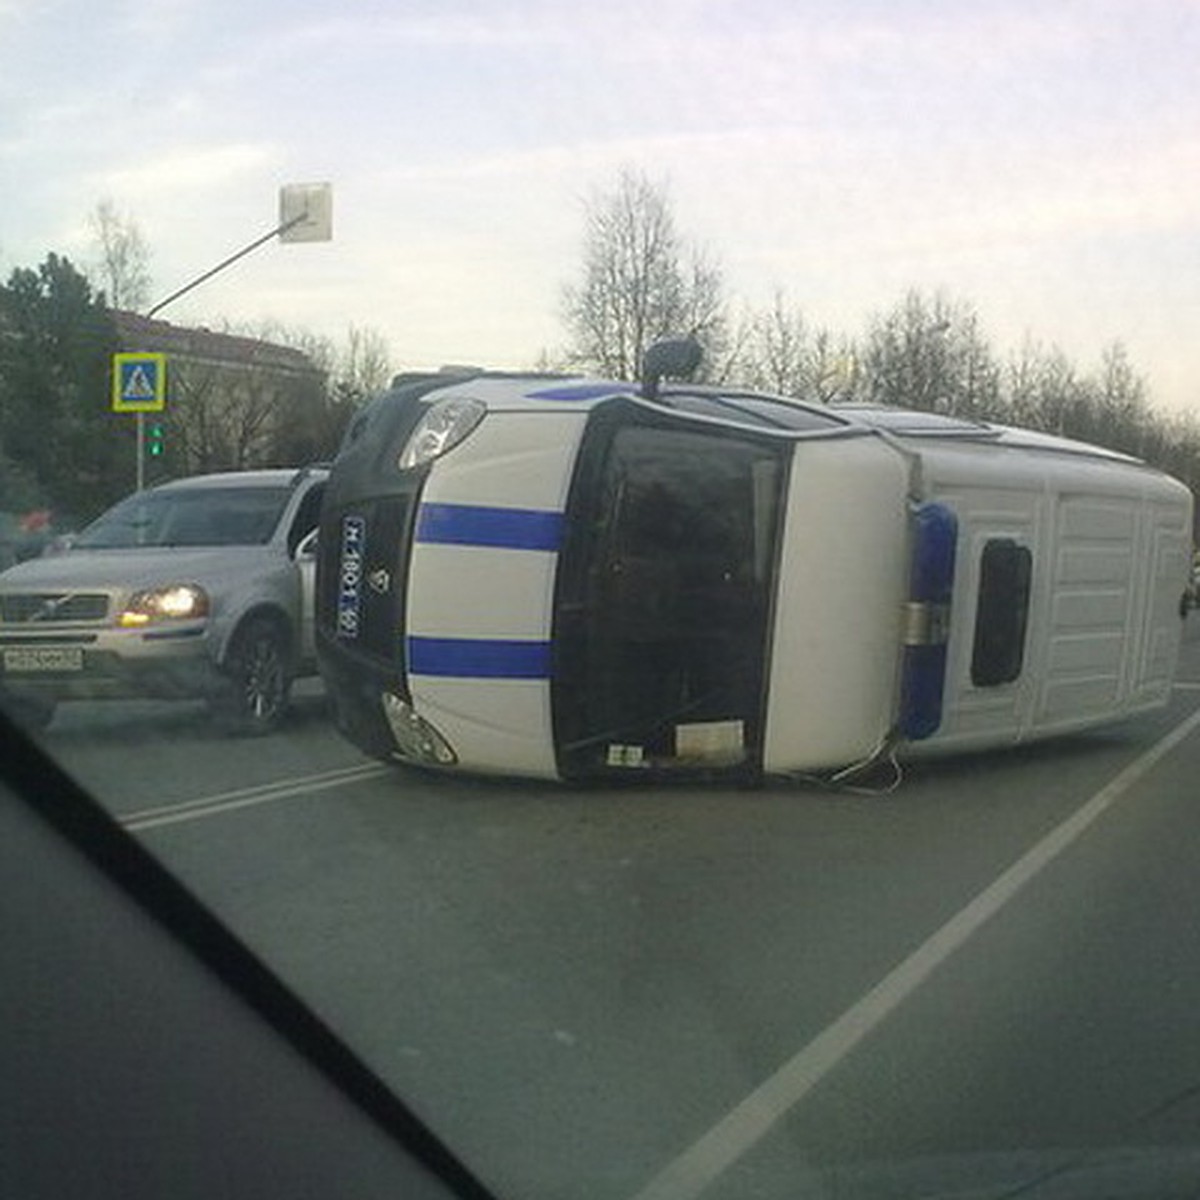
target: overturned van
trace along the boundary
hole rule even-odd
[[[830,772],[886,754],[999,746],[1090,727],[1165,704],[1173,681],[1191,550],[1192,498],[1185,486],[1129,457],[1041,434],[896,409],[821,406],[723,389],[477,373],[402,379],[356,418],[330,474],[319,541],[317,620],[318,655],[342,731],[368,753],[434,767],[559,779]]]

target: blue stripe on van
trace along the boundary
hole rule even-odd
[[[563,512],[441,503],[428,503],[421,506],[417,518],[416,541],[424,543],[466,545],[528,550],[557,551],[562,544],[564,521]]]
[[[551,660],[550,643],[545,641],[527,641],[409,636],[406,643],[409,673],[417,675],[487,679],[547,679],[550,675]]]
[[[630,385],[615,382],[568,384],[544,388],[526,393],[526,398],[563,401],[583,401],[618,395],[629,395],[631,390]]]

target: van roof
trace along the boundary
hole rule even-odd
[[[831,406],[835,411],[851,419],[906,439],[947,439],[973,441],[986,441],[1017,448],[1081,455],[1130,464],[1142,464],[1142,459],[1090,443],[1038,431],[944,414],[878,405],[849,403]]]

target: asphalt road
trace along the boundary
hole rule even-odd
[[[1011,752],[912,765],[900,790],[883,797],[834,795],[800,787],[589,791],[438,779],[364,761],[328,726],[318,688],[304,688],[287,729],[264,741],[229,741],[216,735],[195,706],[66,705],[46,739],[56,754],[376,1067],[503,1197],[680,1200],[684,1197],[1149,1196],[1200,1194],[1200,825],[1200,615],[1190,618],[1179,686],[1168,711],[1103,732]]]

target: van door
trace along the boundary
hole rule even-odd
[[[1026,737],[1046,670],[1044,651],[1048,620],[1053,620],[1050,586],[1054,553],[1053,504],[1046,496],[1042,476],[1009,456],[975,464],[977,483],[939,484],[932,489],[938,500],[952,508],[959,521],[959,545],[943,721],[930,743],[942,746],[1002,745]],[[999,473],[1008,468],[1007,482]]]
[[[617,772],[747,769],[760,764],[764,718],[765,650],[777,554],[778,514],[786,461],[778,445],[716,428],[711,432],[675,423],[600,423],[586,436],[567,520],[568,533],[560,564],[556,605],[552,694],[557,764],[565,779]]]

